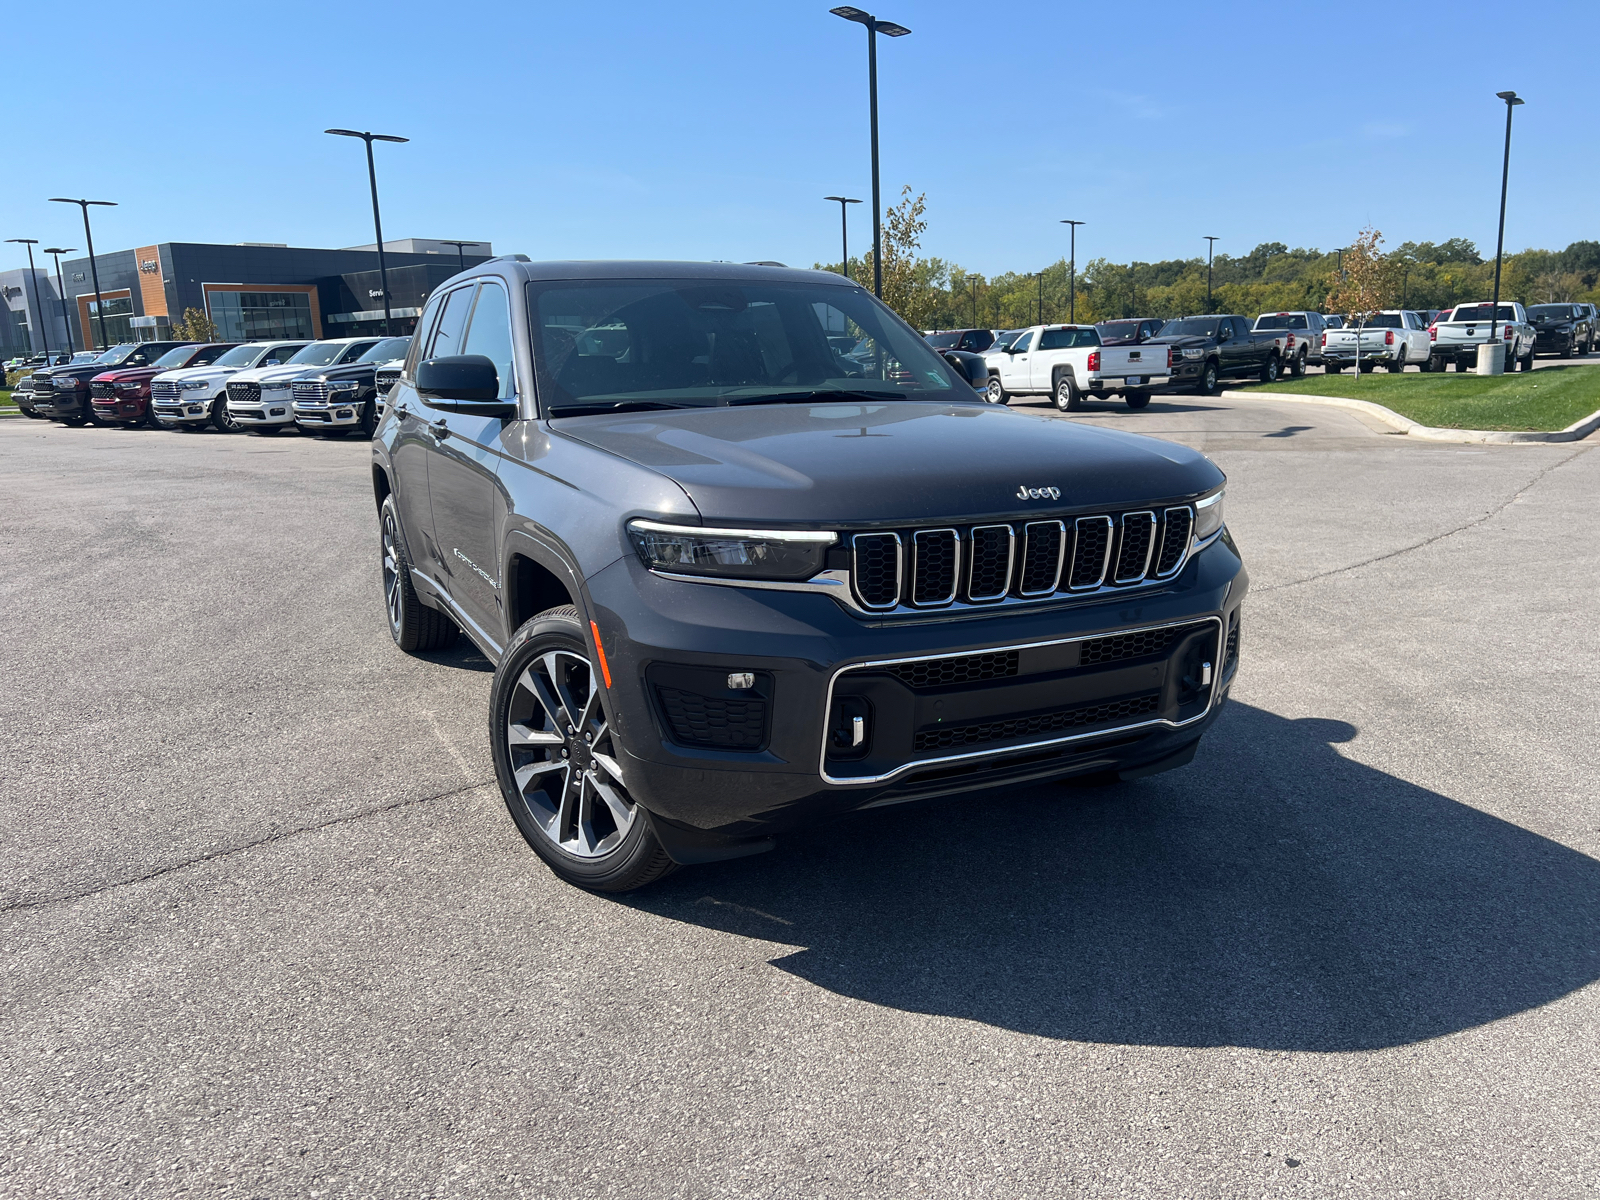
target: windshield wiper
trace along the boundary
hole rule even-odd
[[[552,408],[549,414],[551,418],[575,415],[591,415],[599,413],[622,413],[668,409],[701,408],[706,405],[679,404],[663,401],[631,401],[584,403],[571,404]]]
[[[742,397],[725,397],[725,403],[730,407],[769,403],[785,403],[827,400],[900,400],[905,398],[905,394],[898,391],[875,391],[832,389],[810,389],[797,391],[769,393]]]

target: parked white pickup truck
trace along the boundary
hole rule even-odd
[[[1506,345],[1505,370],[1512,371],[1519,362],[1523,370],[1532,370],[1536,333],[1521,303],[1500,303],[1497,311],[1491,302],[1458,305],[1450,314],[1443,313],[1430,329],[1432,369],[1441,371],[1453,360],[1459,372],[1475,369],[1478,346],[1489,341],[1492,335]]]
[[[1385,310],[1368,316],[1364,324],[1353,319],[1342,328],[1324,330],[1322,354],[1325,371],[1336,374],[1346,367],[1359,364],[1359,372],[1369,372],[1381,364],[1391,372],[1400,372],[1410,363],[1425,371],[1431,370],[1429,333],[1422,315],[1411,310]]]
[[[1086,394],[1102,399],[1112,392],[1120,392],[1129,408],[1142,409],[1149,404],[1151,390],[1166,386],[1170,381],[1169,347],[1162,345],[1127,345],[1103,347],[1097,330],[1091,325],[1041,325],[1028,328],[1004,351],[986,356],[989,367],[987,398],[994,403],[1004,403],[1010,395],[1045,394],[1052,396],[1058,410],[1078,411]]]
[[[1307,363],[1317,364],[1322,361],[1323,334],[1327,327],[1326,320],[1321,313],[1303,310],[1291,312],[1266,313],[1258,316],[1253,327],[1255,332],[1269,331],[1284,334],[1280,348],[1280,361],[1284,369],[1297,377],[1305,375]]]

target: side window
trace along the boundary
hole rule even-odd
[[[376,344],[376,340],[351,343],[339,358],[339,364],[353,362]]]
[[[1244,321],[1240,318],[1232,318],[1230,322],[1233,330],[1234,337],[1240,339],[1244,339],[1249,332],[1249,330]]]
[[[429,359],[459,355],[462,337],[474,289],[472,284],[447,293],[443,300],[443,310],[425,357]]]
[[[1018,353],[1024,353],[1030,350],[1034,337],[1034,331],[1029,331],[1020,337],[1016,343],[1016,349]]]
[[[499,398],[507,400],[516,394],[514,366],[515,362],[508,299],[505,290],[495,282],[485,282],[480,288],[477,302],[461,353],[487,357],[494,363],[499,376]]]

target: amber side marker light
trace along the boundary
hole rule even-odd
[[[590,623],[604,684],[608,690],[612,685],[611,674],[597,625],[592,619]]]

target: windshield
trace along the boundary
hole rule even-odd
[[[702,407],[839,398],[977,400],[932,348],[861,288],[805,283],[686,279],[551,282],[529,284],[538,388],[550,413],[660,407]]]
[[[1219,321],[1215,318],[1188,318],[1167,322],[1161,329],[1161,337],[1186,336],[1216,337]]]
[[[957,346],[961,336],[960,332],[950,332],[930,335],[925,339],[930,346],[938,350],[953,349]]]
[[[215,360],[214,365],[236,367],[248,366],[264,353],[265,348],[259,344],[244,344],[232,348]]]
[[[1569,320],[1577,317],[1576,306],[1568,304],[1549,304],[1532,306],[1526,310],[1529,317],[1534,320]]]
[[[93,362],[111,365],[120,364],[138,348],[138,344],[120,344],[111,347],[99,355]]]
[[[73,355],[70,363],[80,365],[90,363],[97,361],[100,356],[100,352],[89,351],[87,352],[78,352]]]
[[[407,337],[394,337],[381,340],[359,357],[357,361],[365,363],[381,363],[404,358],[408,352],[411,339]]]
[[[1255,326],[1255,330],[1302,330],[1308,328],[1308,321],[1304,315],[1296,314],[1276,314],[1258,316]]]
[[[1492,319],[1497,320],[1515,320],[1515,313],[1512,307],[1500,304],[1497,317],[1492,317],[1493,304],[1461,305],[1455,311],[1452,320],[1458,322],[1488,321]]]
[[[325,366],[334,363],[347,348],[347,344],[342,342],[319,342],[309,344],[289,359],[284,365],[298,365]]]
[[[182,367],[195,355],[199,347],[192,345],[176,347],[157,359],[153,366],[168,369]]]
[[[1140,323],[1136,321],[1104,322],[1098,326],[1103,339],[1130,339],[1139,337]]]

